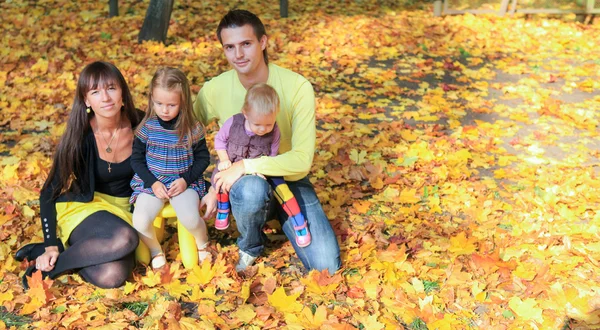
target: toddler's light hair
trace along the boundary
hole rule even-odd
[[[257,83],[250,87],[247,92],[242,110],[243,113],[247,113],[251,112],[260,115],[269,115],[273,113],[278,113],[280,107],[280,103],[278,95],[274,88],[265,83]]]

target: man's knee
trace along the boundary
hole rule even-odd
[[[232,205],[242,205],[246,207],[258,206],[263,207],[270,200],[269,196],[270,188],[266,180],[254,175],[246,175],[239,179],[233,186],[229,194],[229,198]]]

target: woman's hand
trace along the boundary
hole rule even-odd
[[[186,179],[180,178],[172,182],[170,187],[168,191],[168,196],[171,198],[176,196],[180,194],[186,190],[188,185],[187,184],[185,180]]]
[[[206,195],[201,199],[200,208],[201,209],[205,206],[206,206],[206,210],[203,216],[201,217],[206,220],[207,220],[215,216],[217,209],[217,199],[216,192],[212,186],[211,186],[208,191]]]
[[[156,197],[160,199],[164,199],[168,200],[169,199],[169,195],[167,190],[165,186],[162,182],[158,181],[156,181],[151,187],[153,192]]]
[[[36,268],[46,272],[51,271],[54,267],[58,258],[60,253],[57,246],[50,246],[45,248],[45,253],[40,256],[36,259]]]
[[[231,167],[232,165],[231,161],[229,160],[223,160],[218,163],[218,167],[217,165],[219,171],[223,171]]]

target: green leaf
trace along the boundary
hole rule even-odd
[[[407,157],[403,159],[403,162],[399,165],[402,166],[411,166],[417,161],[419,157],[415,156],[410,156],[412,157]]]
[[[57,307],[52,310],[52,313],[56,313],[56,314],[65,312],[66,310],[66,306],[62,305]]]
[[[509,310],[505,310],[502,314],[505,318],[514,318],[514,314]]]

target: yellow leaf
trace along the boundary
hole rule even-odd
[[[399,198],[400,202],[413,204],[418,202],[422,199],[416,194],[416,189],[410,189],[406,188],[408,189],[403,189],[401,193]]]
[[[27,315],[39,310],[39,309],[45,305],[45,303],[36,298],[32,298],[30,302],[24,305],[20,313],[23,315]]]
[[[535,308],[537,302],[531,298],[527,298],[524,302],[518,297],[512,297],[509,302],[509,306],[518,317],[527,320],[533,320],[542,323],[543,321],[541,308]]]
[[[128,295],[133,292],[138,288],[138,284],[136,283],[126,282],[125,286],[124,287],[124,294],[127,295]]]
[[[193,267],[192,271],[189,274],[187,278],[187,283],[192,284],[205,285],[209,283],[213,279],[215,275],[215,271],[209,262],[203,262],[201,267],[197,265]]]
[[[142,278],[142,281],[145,285],[149,287],[153,287],[161,283],[161,275],[160,271],[155,272],[151,270],[147,270],[149,271],[145,274],[147,275]]]
[[[242,285],[240,296],[242,299],[244,304],[250,295],[250,283],[246,282],[245,281]]]
[[[467,239],[465,233],[461,232],[457,236],[450,238],[451,247],[450,245],[449,251],[457,255],[466,255],[471,254],[476,251],[476,247],[474,243],[477,240],[474,238]]]
[[[300,293],[293,294],[289,296],[287,296],[283,287],[279,287],[274,291],[272,295],[268,295],[268,301],[271,306],[275,307],[278,311],[286,313],[289,312],[298,312],[302,310],[302,305],[295,300],[299,297]]]
[[[236,318],[245,323],[249,323],[250,321],[256,317],[256,313],[254,310],[253,306],[246,304],[239,306],[231,315],[231,316]]]
[[[412,130],[402,130],[400,134],[403,139],[409,142],[411,142],[415,141],[418,137]]]
[[[352,149],[350,153],[350,159],[355,163],[359,165],[365,162],[365,158],[367,154],[368,153],[364,150],[358,152],[357,149]]]
[[[367,316],[359,317],[358,319],[364,327],[364,329],[375,330],[379,330],[384,328],[385,326],[386,325],[377,321],[377,315],[371,314]]]
[[[0,305],[2,305],[5,301],[9,301],[13,299],[14,297],[12,293],[13,292],[6,291],[8,292],[1,293],[0,296]]]
[[[182,284],[179,280],[175,280],[165,285],[164,286],[170,295],[180,300],[182,295],[187,295],[188,291],[189,291],[193,288],[192,287],[186,284]]]
[[[326,321],[327,317],[327,310],[325,306],[321,304],[316,310],[314,314],[313,314],[311,309],[307,307],[303,308],[302,315],[305,321],[302,323],[308,327],[308,328],[313,329],[320,329],[321,325]]]

